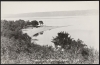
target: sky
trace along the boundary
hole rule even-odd
[[[99,1],[1,1],[1,16],[5,15],[6,14],[18,14],[23,13],[38,12],[43,12],[58,11],[63,11],[78,10],[84,10],[95,9],[99,10]]]

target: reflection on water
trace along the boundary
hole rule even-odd
[[[33,36],[37,37],[39,34],[40,33],[37,33],[33,35]]]
[[[40,35],[43,35],[43,30],[42,32],[34,34],[33,37],[36,37]]]
[[[43,31],[39,33],[41,34],[42,35],[43,35]]]
[[[54,43],[51,42],[53,38],[54,37],[57,36],[57,34],[58,32],[65,31],[65,32],[68,32],[70,34],[71,38],[74,38],[74,40],[77,40],[78,38],[81,39],[82,41],[84,41],[85,44],[89,46],[92,46],[95,47],[96,49],[99,49],[99,46],[97,45],[98,44],[98,40],[95,38],[95,33],[94,30],[84,30],[84,29],[79,29],[78,27],[76,30],[74,26],[71,27],[71,26],[70,27],[56,28],[56,29],[52,29],[52,30],[44,31],[44,32],[40,32],[40,33],[39,32],[37,37],[33,37],[33,39],[38,39],[38,41],[35,41],[36,43],[40,45],[49,45],[49,46],[53,46],[54,47]],[[43,33],[43,34],[42,34]],[[42,34],[42,35],[41,35]]]

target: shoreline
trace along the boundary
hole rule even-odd
[[[49,30],[62,27],[68,27],[70,25],[66,26],[44,26],[37,28],[33,27],[30,29],[31,28],[22,29],[23,34],[27,33],[30,37],[37,33],[41,33],[40,32]],[[31,34],[33,35],[30,35]]]

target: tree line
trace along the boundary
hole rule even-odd
[[[38,25],[40,24],[41,27],[44,23],[42,22],[44,21],[39,21],[39,22],[36,20],[34,20],[30,22],[28,21],[27,20],[27,25],[32,25],[34,27],[40,27]]]
[[[26,28],[30,25],[33,27],[42,27],[37,25],[40,25],[38,24],[43,25],[43,21],[38,21],[40,22],[36,21],[38,20],[26,21],[19,19],[20,20],[12,21],[2,20],[1,23],[1,34],[4,36],[12,37],[12,35],[16,35],[16,37],[18,33],[21,32],[21,29]]]

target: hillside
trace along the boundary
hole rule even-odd
[[[46,12],[39,12],[29,13],[15,14],[11,14],[5,17],[10,18],[24,17],[49,17],[62,16],[86,16],[95,15],[99,14],[99,11],[97,10],[76,10],[74,11],[60,11]]]

